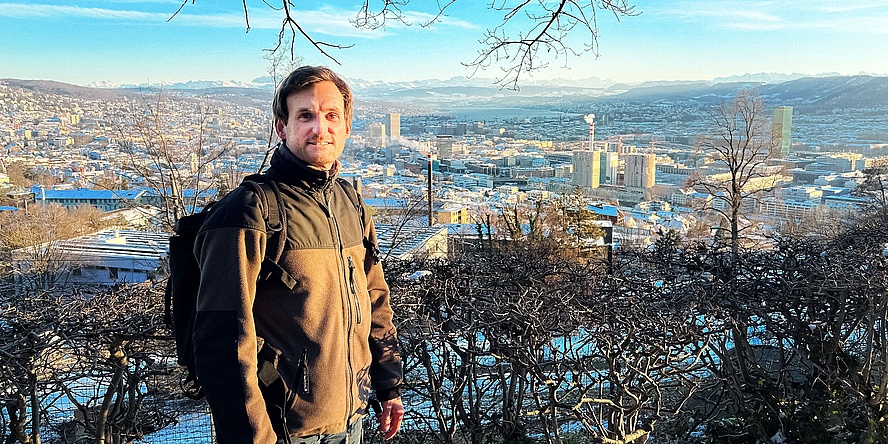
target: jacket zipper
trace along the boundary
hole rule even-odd
[[[304,396],[310,394],[310,377],[308,369],[308,348],[303,348],[301,357],[298,368],[302,372],[301,379],[301,391]]]
[[[362,322],[362,314],[360,302],[355,282],[355,263],[352,257],[348,256],[349,267],[350,273],[350,279],[349,279],[351,291],[353,296],[356,310],[356,322],[359,326]]]
[[[348,400],[347,409],[345,413],[345,423],[348,424],[352,411],[353,413],[355,403],[353,386],[355,380],[351,357],[352,357],[351,343],[352,325],[352,306],[350,302],[346,304],[348,317],[346,324],[346,342],[347,376],[346,386],[348,393]],[[345,275],[345,264],[343,259],[344,253],[342,243],[341,235],[337,219],[331,208],[329,194],[325,192],[324,198],[332,224],[331,228],[334,230],[340,262],[342,269],[342,275]]]

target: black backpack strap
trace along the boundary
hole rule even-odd
[[[253,189],[260,197],[264,209],[266,224],[266,254],[260,269],[259,280],[281,282],[290,289],[295,288],[296,282],[278,263],[285,247],[287,235],[287,220],[278,183],[259,174],[255,174],[245,177],[243,184]],[[265,400],[269,418],[273,420],[274,431],[279,436],[289,437],[285,413],[289,408],[291,401],[278,369],[281,352],[257,336],[257,358],[259,386]],[[272,247],[272,238],[276,239]]]
[[[260,174],[255,174],[246,177],[242,184],[250,187],[259,196],[263,205],[267,236],[266,255],[263,261],[260,277],[262,281],[275,280],[280,281],[291,290],[297,282],[277,264],[285,247],[287,235],[287,221],[279,187],[275,181],[269,180]],[[274,238],[274,245],[270,242]]]

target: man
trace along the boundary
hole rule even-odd
[[[388,440],[397,433],[404,411],[400,397],[401,359],[389,301],[389,292],[379,260],[375,231],[368,212],[354,205],[358,200],[352,188],[336,179],[341,166],[338,161],[350,132],[353,105],[351,89],[329,68],[304,66],[293,71],[277,89],[273,103],[276,134],[283,140],[274,153],[263,180],[277,183],[287,226],[284,250],[277,264],[263,263],[271,234],[266,233],[267,201],[249,187],[239,187],[214,206],[199,234],[194,249],[202,270],[193,338],[197,374],[209,402],[220,441],[229,444],[254,443],[360,443],[362,419],[372,389],[382,405],[378,428]],[[260,275],[275,275],[281,279],[259,280]],[[268,366],[276,370],[269,379]]]

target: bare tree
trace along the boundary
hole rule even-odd
[[[487,29],[479,42],[482,46],[475,60],[466,65],[476,70],[494,66],[500,67],[502,74],[496,78],[495,82],[511,89],[518,89],[518,81],[524,75],[548,66],[548,62],[541,59],[539,52],[553,54],[555,58],[563,57],[566,66],[568,57],[590,52],[598,57],[598,33],[597,16],[599,12],[609,12],[616,18],[635,15],[634,7],[626,0],[598,0],[522,1],[495,0],[490,2],[491,10],[504,14],[501,23],[492,29]],[[585,33],[588,39],[580,49],[567,43],[568,34],[576,32]],[[523,18],[526,24],[524,28],[516,31],[513,26],[517,16]]]
[[[407,411],[413,422],[435,432],[435,440],[444,443],[528,442],[563,443],[584,435],[596,442],[620,443],[643,442],[661,419],[677,413],[695,390],[706,342],[704,321],[695,319],[696,298],[680,297],[677,291],[668,303],[649,297],[660,274],[652,264],[646,272],[634,261],[626,260],[618,272],[608,274],[606,263],[588,260],[578,261],[560,250],[570,247],[550,242],[524,241],[500,244],[496,249],[471,249],[454,253],[450,259],[409,263],[387,262],[398,315],[404,317],[399,329],[404,347],[412,408]],[[427,277],[418,280],[405,278],[416,268],[428,271]]]
[[[208,106],[201,102],[193,103],[196,112],[185,114],[186,123],[180,129],[184,132],[179,136],[171,135],[171,125],[168,120],[172,118],[169,99],[161,92],[156,94],[146,94],[141,97],[141,103],[134,105],[129,116],[125,116],[118,129],[121,133],[121,144],[128,157],[129,164],[125,167],[145,180],[148,186],[159,198],[156,203],[163,211],[165,227],[171,228],[179,217],[195,212],[209,198],[206,193],[214,184],[206,175],[212,163],[229,152],[232,148],[230,143],[215,145],[209,143],[208,124],[211,118]]]
[[[502,70],[494,82],[510,89],[517,89],[522,76],[547,67],[549,63],[546,57],[563,58],[566,66],[569,57],[590,52],[598,57],[598,13],[605,12],[611,14],[617,19],[638,14],[629,0],[560,0],[555,2],[542,0],[490,0],[487,5],[491,13],[502,17],[499,24],[485,31],[479,42],[481,47],[476,58],[464,65],[478,70],[496,66]],[[301,24],[293,0],[266,2],[267,7],[280,12],[282,19],[281,26],[274,52],[284,47],[293,56],[293,50],[297,37],[305,40],[318,51],[335,63],[339,63],[330,51],[349,48],[354,46],[315,39]],[[366,29],[384,28],[389,20],[412,26],[407,17],[410,0],[383,0],[375,5],[369,0],[355,1],[357,12],[352,22],[355,27]],[[443,20],[456,0],[437,0],[437,10],[431,19],[419,25],[425,28]],[[585,34],[585,43],[576,45],[569,42],[568,35],[576,33]],[[250,11],[246,3],[242,2],[246,29],[250,30]],[[171,20],[190,3],[196,0],[185,0],[172,15]]]
[[[35,288],[50,290],[62,284],[77,259],[70,253],[65,253],[59,244],[63,241],[108,227],[113,221],[103,220],[101,211],[91,207],[80,207],[69,210],[55,204],[49,205],[32,205],[25,210],[0,214],[0,247],[12,274],[3,276],[16,282],[20,289]]]
[[[872,204],[869,208],[883,209],[888,208],[888,164],[884,163],[870,167],[864,170],[864,177],[862,182],[858,184],[853,193],[854,195],[865,197],[871,200]]]
[[[776,186],[774,171],[768,171],[768,162],[773,152],[767,118],[764,114],[762,99],[752,91],[746,90],[739,92],[735,99],[728,103],[722,103],[712,117],[716,134],[702,142],[702,148],[713,153],[717,168],[723,168],[723,174],[695,175],[688,179],[685,185],[705,191],[712,196],[712,200],[706,207],[721,216],[729,225],[728,233],[729,239],[728,244],[735,254],[739,249],[742,229],[741,216],[745,205],[754,203],[754,198]]]
[[[92,442],[104,444],[131,442],[174,423],[186,407],[182,403],[176,373],[169,368],[173,353],[162,319],[163,295],[160,286],[144,284],[52,294],[44,291],[31,292],[26,297],[3,291],[0,315],[0,373],[2,418],[11,433],[4,438],[7,443],[37,444],[49,436],[55,442]]]

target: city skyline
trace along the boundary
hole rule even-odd
[[[598,11],[599,57],[589,53],[550,61],[551,68],[521,77],[521,82],[559,78],[570,79],[602,78],[623,83],[657,80],[705,80],[749,73],[765,73],[818,75],[823,73],[888,75],[888,30],[882,24],[888,22],[888,0],[867,0],[844,6],[825,1],[749,2],[679,0],[667,5],[648,0],[634,1],[638,15],[616,19],[612,13]],[[282,16],[260,2],[249,5],[251,31],[247,32],[241,2],[187,2],[177,16],[169,20],[182,4],[182,0],[66,0],[60,3],[0,1],[0,39],[7,43],[0,48],[0,78],[47,79],[83,85],[101,82],[137,84],[183,82],[193,80],[248,82],[268,74],[264,50],[275,46]],[[316,39],[354,47],[329,51],[342,65],[338,65],[297,37],[296,52],[307,63],[329,65],[350,79],[390,81],[445,79],[473,74],[462,65],[475,59],[484,31],[496,25],[503,13],[487,9],[488,3],[462,0],[449,7],[441,21],[426,29],[419,25],[432,17],[428,2],[412,1],[404,10],[412,27],[389,20],[385,29],[370,31],[357,29],[348,22],[357,14],[360,1],[320,1],[314,10],[297,9],[299,23]],[[497,66],[474,74],[479,78],[493,78],[501,73]]]

